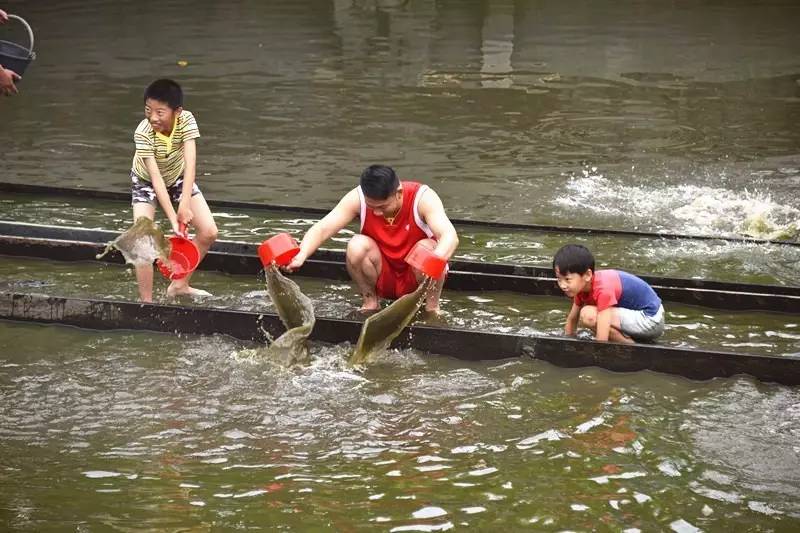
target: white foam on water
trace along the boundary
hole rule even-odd
[[[576,427],[575,434],[581,434],[585,433],[591,429],[602,424],[605,420],[604,416],[601,415],[581,424]]]
[[[619,474],[595,477],[589,479],[599,484],[604,484],[608,483],[612,479],[628,479],[647,476],[645,472],[636,471],[632,472],[627,472]]]
[[[567,437],[567,436],[559,431],[554,429],[548,430],[528,438],[522,440],[517,443],[517,447],[524,446],[534,445],[543,440],[550,441],[555,441],[560,440]]]
[[[96,479],[103,478],[119,477],[123,475],[123,474],[117,472],[105,471],[98,470],[96,471],[86,471],[82,473],[88,478]]]
[[[258,496],[264,494],[268,493],[269,491],[265,489],[256,489],[249,491],[233,495],[233,498],[242,498]]]
[[[746,235],[759,238],[780,239],[792,239],[797,235],[800,218],[800,209],[776,202],[767,194],[745,190],[737,191],[716,187],[700,186],[692,184],[664,187],[628,185],[619,180],[612,180],[601,174],[584,170],[582,175],[571,177],[566,184],[566,193],[551,202],[557,205],[583,211],[595,212],[605,217],[611,215],[626,219],[634,225],[643,224],[655,229],[665,229],[684,233],[707,234]]]
[[[494,473],[498,471],[498,469],[494,467],[488,467],[486,468],[476,469],[469,472],[468,471],[468,475],[473,476],[483,476],[488,475]]]
[[[227,438],[235,440],[246,438],[253,438],[252,434],[236,429],[232,430],[226,431],[222,434]]]
[[[442,524],[435,524],[431,525],[425,524],[408,525],[404,526],[398,526],[390,530],[391,533],[397,532],[412,531],[430,532],[437,531],[444,531],[452,529],[454,526],[452,522],[447,522]]]
[[[756,501],[748,501],[748,508],[754,511],[759,512],[763,514],[770,515],[774,515],[783,514],[782,512],[775,509],[771,507],[764,502]]]
[[[701,530],[690,523],[682,519],[679,519],[670,523],[670,528],[677,533],[695,533],[701,531]]]
[[[428,506],[420,509],[412,513],[413,518],[422,519],[435,518],[447,515],[447,511],[439,507],[432,506]]]

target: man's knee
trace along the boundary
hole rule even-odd
[[[375,246],[374,241],[365,235],[357,234],[352,237],[348,243],[346,253],[347,259],[353,262],[357,262],[363,260]]]

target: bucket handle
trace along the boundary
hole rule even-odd
[[[33,50],[34,44],[34,35],[32,30],[29,24],[21,17],[12,14],[8,14],[8,18],[11,19],[11,18],[19,20],[26,28],[30,39],[29,56],[31,59],[35,58],[35,54]]]

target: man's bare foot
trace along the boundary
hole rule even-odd
[[[363,302],[361,307],[359,308],[358,312],[362,314],[372,314],[380,309],[380,303],[376,295],[365,295],[363,298]]]
[[[436,317],[441,316],[441,311],[440,307],[437,306],[432,308],[426,305],[425,307],[425,311],[426,315],[430,316],[434,316]]]
[[[358,315],[362,317],[368,317],[379,312],[380,308],[371,308],[367,309],[362,307],[357,310]]]
[[[167,296],[170,297],[184,296],[199,297],[208,297],[212,294],[204,290],[191,287],[188,285],[177,285],[173,283],[167,288]]]

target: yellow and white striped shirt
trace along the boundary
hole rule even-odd
[[[167,187],[173,185],[183,173],[185,167],[184,154],[184,142],[201,136],[193,114],[186,110],[182,110],[181,114],[177,116],[170,136],[155,132],[147,119],[141,121],[134,134],[134,140],[136,148],[132,164],[132,172],[137,176],[148,181],[152,181],[144,163],[145,158],[154,157]]]

